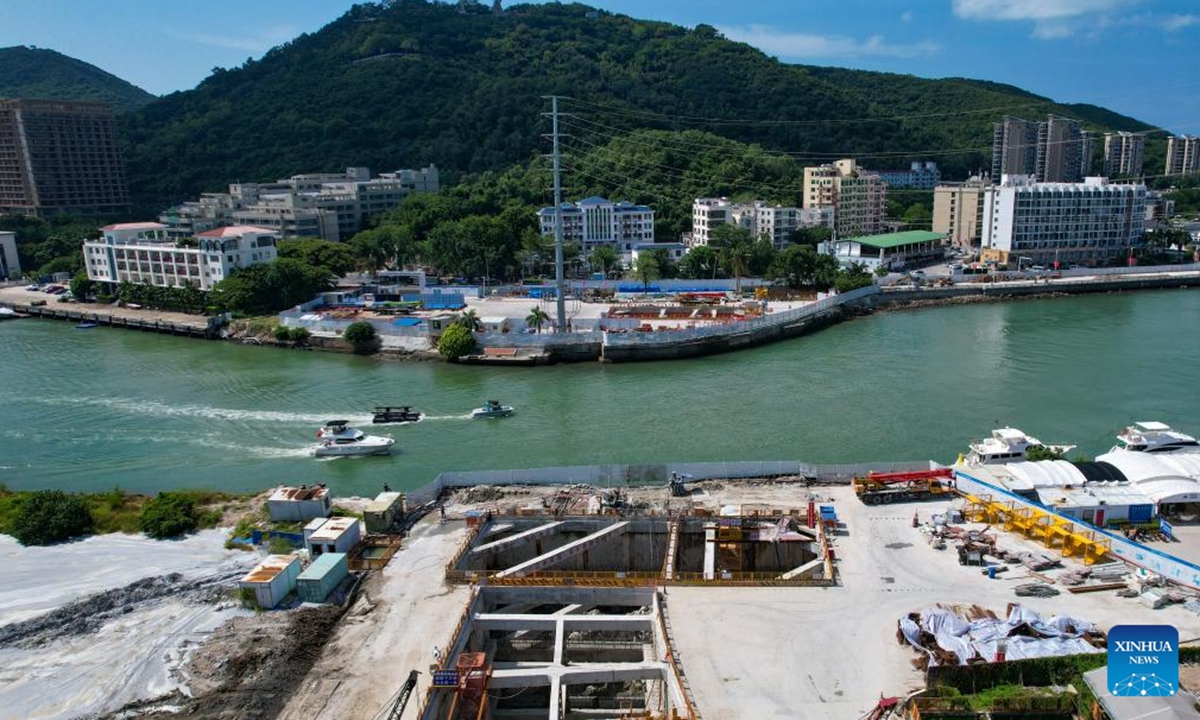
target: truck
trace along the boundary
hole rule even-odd
[[[854,478],[853,485],[854,493],[866,504],[871,505],[920,500],[947,498],[954,492],[953,471],[949,467],[922,471],[881,473],[871,471],[867,476]]]

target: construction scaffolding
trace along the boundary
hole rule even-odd
[[[967,501],[966,517],[973,522],[986,523],[1041,543],[1048,549],[1057,549],[1063,556],[1081,560],[1088,566],[1111,558],[1111,541],[1102,535],[1054,514],[1012,501],[995,500],[990,495],[976,495],[963,493],[962,497]]]

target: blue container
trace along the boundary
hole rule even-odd
[[[997,574],[997,570],[995,566],[989,566],[987,569],[987,575],[989,579],[995,579]]]

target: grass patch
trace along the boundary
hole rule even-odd
[[[341,506],[334,505],[331,509],[331,516],[338,517],[349,517],[358,519],[362,519],[363,514]]]

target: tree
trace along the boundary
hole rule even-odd
[[[21,500],[11,523],[11,534],[23,545],[46,545],[89,533],[95,524],[87,504],[82,498],[56,490],[43,490],[35,492]]]
[[[88,276],[86,271],[81,270],[74,275],[70,282],[70,291],[73,297],[80,301],[86,301],[91,294],[95,284]]]
[[[660,278],[660,269],[656,258],[651,253],[640,253],[633,270],[633,276],[643,283],[644,293],[649,293],[649,283]]]
[[[771,268],[771,275],[776,278],[784,280],[788,286],[797,289],[814,284],[817,264],[817,255],[812,246],[806,245],[791,245],[778,254]]]
[[[832,230],[825,226],[816,226],[812,227],[800,227],[793,231],[791,241],[796,244],[809,245],[814,248],[820,243],[829,241],[832,237]]]
[[[551,322],[550,316],[540,307],[535,306],[526,318],[526,322],[528,326],[535,328],[536,332],[540,335],[541,327],[546,323]]]
[[[1064,458],[1065,453],[1054,449],[1044,445],[1033,445],[1028,448],[1026,452],[1026,460],[1033,461],[1058,460]]]
[[[680,277],[692,279],[709,279],[716,278],[719,273],[719,259],[715,250],[708,245],[693,247],[678,263],[678,273]]]
[[[452,360],[456,360],[464,355],[471,353],[476,344],[475,336],[464,326],[456,323],[449,326],[442,335],[438,343],[438,352],[445,357]]]
[[[475,332],[480,329],[481,325],[476,309],[468,308],[461,313],[458,318],[455,319],[454,324],[460,325],[465,328],[470,332]]]
[[[212,294],[213,301],[225,310],[247,315],[261,315],[272,314],[308,301],[319,293],[329,289],[332,285],[331,270],[322,266],[312,266],[293,258],[281,258],[269,263],[254,265],[236,270],[233,274],[215,285]]]
[[[761,277],[766,275],[778,253],[770,236],[763,234],[752,244],[748,266],[750,274],[756,277]]]
[[[649,249],[640,252],[651,255],[659,267],[659,279],[670,279],[677,276],[677,267],[676,263],[672,261],[668,252],[664,249]]]
[[[352,345],[355,354],[367,355],[372,354],[379,349],[380,341],[374,325],[366,321],[358,321],[348,325],[343,334],[343,339]]]
[[[720,250],[722,261],[726,268],[736,279],[736,292],[741,293],[741,277],[747,273],[752,255],[752,247],[745,241],[723,246]]]
[[[834,286],[842,272],[839,261],[833,256],[827,254],[821,253],[817,255],[813,275],[813,283],[816,288],[823,291],[828,289]]]
[[[589,257],[589,261],[593,268],[599,268],[600,272],[607,278],[609,269],[615,267],[619,260],[618,252],[612,247],[608,245],[599,245],[592,250]]]
[[[874,282],[872,275],[866,268],[866,266],[860,263],[854,263],[850,267],[842,269],[838,272],[834,281],[834,287],[838,293],[848,292],[863,287],[870,285]]]
[[[357,263],[354,248],[347,243],[333,242],[315,238],[280,240],[277,245],[279,258],[292,259],[297,260],[309,266],[326,268],[330,274],[340,277],[354,269]]]
[[[164,539],[177,537],[195,530],[199,524],[195,515],[195,504],[193,499],[184,493],[174,492],[160,492],[157,496],[146,502],[141,513],[140,524],[143,532],[148,536],[155,539]]]

